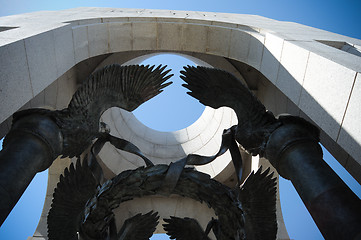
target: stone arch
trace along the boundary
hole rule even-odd
[[[360,119],[358,108],[361,69],[359,57],[332,47],[324,42],[345,43],[360,47],[361,41],[292,23],[281,22],[256,16],[246,15],[157,10],[138,10],[81,8],[55,12],[45,12],[34,14],[28,14],[26,18],[5,17],[0,19],[2,25],[18,27],[0,33],[0,54],[7,57],[1,59],[1,69],[2,93],[0,99],[4,106],[0,111],[0,135],[4,136],[10,127],[11,115],[20,108],[47,106],[55,108],[65,107],[75,89],[82,68],[89,68],[89,64],[95,67],[106,58],[115,53],[121,54],[125,62],[150,52],[177,52],[198,58],[202,56],[213,62],[218,58],[228,62],[238,73],[244,77],[249,87],[254,91],[267,107],[277,113],[287,112],[304,117],[313,122],[321,128],[321,142],[350,173],[360,182],[361,176],[360,158],[361,154],[361,130],[357,125]],[[59,174],[63,168],[54,166],[53,175]],[[333,101],[336,95],[338,101]]]

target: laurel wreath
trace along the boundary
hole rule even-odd
[[[154,165],[146,168],[142,167],[132,170],[125,171],[103,184],[97,191],[94,197],[90,199],[86,205],[82,218],[81,230],[88,236],[95,239],[99,239],[106,229],[110,221],[114,216],[113,209],[117,208],[122,202],[128,201],[138,197],[161,194],[162,195],[169,195],[174,194],[193,199],[200,202],[205,202],[209,207],[213,209],[218,218],[220,225],[220,233],[218,239],[235,239],[235,236],[239,236],[244,228],[244,216],[234,190],[210,178],[209,175],[196,171],[191,168],[185,168],[182,173],[174,189],[169,190],[166,188],[162,188],[169,166],[167,165]]]

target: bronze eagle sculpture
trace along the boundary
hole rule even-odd
[[[48,116],[54,120],[61,130],[63,138],[63,148],[61,154],[64,157],[70,157],[79,156],[92,142],[95,138],[99,137],[104,130],[99,122],[101,115],[108,109],[112,107],[118,107],[128,111],[133,111],[140,105],[163,91],[161,90],[172,83],[163,83],[173,76],[172,74],[166,75],[172,70],[165,70],[166,66],[154,66],[134,65],[122,66],[117,64],[113,64],[96,71],[92,74],[89,77],[74,94],[67,108],[53,111],[45,109],[29,109],[15,113],[13,122],[15,122],[23,116],[36,113]]]
[[[48,227],[49,239],[110,239],[149,239],[159,221],[156,213],[138,214],[127,220],[119,231],[116,230],[113,209],[117,208],[122,202],[131,200],[135,197],[158,194],[165,195],[175,194],[203,202],[213,209],[218,218],[211,220],[204,231],[195,219],[172,217],[165,219],[164,229],[172,239],[197,239],[204,240],[209,239],[208,234],[212,230],[218,240],[238,240],[275,239],[277,232],[276,209],[276,180],[267,168],[263,173],[261,167],[256,173],[252,172],[240,186],[232,189],[212,179],[206,174],[185,167],[185,165],[201,165],[212,161],[228,149],[232,152],[239,151],[233,139],[238,141],[247,150],[253,154],[262,154],[265,146],[264,140],[268,133],[278,126],[278,122],[271,113],[266,111],[263,105],[235,77],[224,71],[198,67],[186,67],[182,77],[188,83],[184,86],[191,90],[190,95],[196,97],[200,102],[212,107],[229,106],[236,111],[239,121],[238,125],[225,132],[222,138],[222,146],[216,155],[208,157],[191,154],[171,165],[154,165],[132,144],[124,140],[116,139],[105,132],[99,135],[117,147],[135,154],[142,158],[147,166],[125,171],[101,184],[88,164],[92,162],[78,162],[76,168],[72,165],[64,173],[54,193],[53,204],[48,216]],[[126,95],[125,84],[115,87],[123,90],[122,102],[127,103],[118,105],[127,110],[132,110],[147,99],[159,93],[166,84],[162,84],[169,76],[162,72],[165,68],[159,68],[155,77],[149,77],[153,74],[138,68],[138,71],[129,69],[115,75],[130,76],[146,76],[156,82],[155,86],[144,86],[139,89],[147,89],[136,101]],[[109,106],[100,106],[95,102],[88,110],[88,104],[81,101],[82,97],[77,98],[75,94],[68,108],[55,114],[69,114],[72,104],[81,106],[84,121],[89,114],[96,117],[98,123],[100,115]],[[92,131],[91,138],[80,140],[88,144],[99,132],[93,121],[85,131]],[[242,160],[239,154],[230,154],[238,162]],[[69,149],[69,156],[79,153],[79,149],[73,150]],[[142,233],[138,236],[128,234],[141,229]],[[115,97],[108,93],[104,95],[113,102]],[[243,94],[242,101],[236,104],[239,94]],[[83,90],[81,95],[87,95],[89,90]],[[103,143],[95,147],[99,152]],[[98,79],[106,73],[99,73]],[[225,79],[221,84],[217,79]],[[94,160],[96,153],[92,152]],[[241,163],[237,172],[242,168]]]
[[[72,164],[69,169],[65,170],[55,191],[52,205],[48,215],[48,235],[50,240],[81,239],[97,239],[101,240],[126,239],[149,239],[157,225],[158,217],[153,213],[136,215],[135,220],[126,221],[119,231],[115,227],[113,210],[119,206],[122,202],[129,201],[136,197],[156,194],[169,195],[174,194],[191,198],[197,201],[204,202],[215,211],[218,219],[212,219],[204,231],[195,219],[174,217],[165,220],[164,229],[171,238],[180,240],[187,239],[193,240],[202,239],[207,240],[209,231],[213,230],[217,240],[254,240],[258,239],[275,240],[277,232],[276,209],[276,179],[269,173],[269,169],[263,172],[261,168],[255,173],[251,173],[241,187],[232,189],[212,179],[208,175],[185,167],[175,187],[168,192],[161,191],[166,176],[169,169],[169,165],[156,165],[125,171],[101,185],[97,185],[95,178],[87,165],[78,163],[75,169]],[[140,238],[127,238],[135,231],[141,231]]]
[[[263,157],[267,140],[269,136],[280,124],[271,112],[266,110],[264,106],[244,84],[232,74],[223,70],[198,66],[186,66],[180,77],[186,82],[183,86],[191,91],[186,93],[197,99],[203,104],[216,109],[223,106],[231,107],[237,115],[238,123],[235,129],[235,137],[238,143],[247,151],[253,155],[259,155]]]

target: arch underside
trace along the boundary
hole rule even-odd
[[[317,125],[321,130],[321,142],[355,179],[361,182],[361,128],[358,123],[361,118],[357,110],[360,88],[360,58],[351,54],[331,47],[315,40],[326,40],[349,43],[360,46],[361,41],[292,23],[281,22],[256,16],[229,14],[152,10],[81,8],[55,12],[43,12],[15,18],[9,17],[0,18],[0,25],[16,25],[20,27],[0,33],[0,55],[9,57],[1,60],[0,68],[2,87],[0,98],[4,108],[0,109],[0,135],[4,137],[11,125],[11,116],[16,110],[38,107],[61,109],[66,107],[72,95],[83,80],[97,68],[111,63],[134,64],[154,54],[165,53],[179,54],[201,65],[207,65],[226,70],[243,80],[269,110],[276,115],[286,113],[303,117]],[[187,154],[199,151],[204,155],[211,155],[218,150],[221,130],[235,124],[237,120],[231,110],[223,109],[215,111],[208,108],[198,121],[185,130],[181,130],[164,136],[155,131],[150,134],[150,140],[142,137],[134,142],[139,148],[156,145],[163,149],[164,154],[174,153],[174,155],[163,157],[150,155],[159,162],[176,160]],[[53,189],[64,168],[70,164],[70,159],[57,159],[49,171],[48,191],[41,220],[33,238],[46,236],[46,215],[51,201]],[[228,155],[214,166],[199,168],[224,183],[232,184],[234,171]],[[109,148],[100,155],[106,175],[110,177],[125,168],[138,166],[134,159],[128,159],[129,165],[123,166],[109,159],[129,157],[114,152]],[[129,119],[137,119],[116,109],[111,109],[103,115],[104,120],[109,120],[115,130],[120,123],[124,127]],[[139,123],[117,131],[119,136],[136,138],[135,129],[143,125]],[[278,197],[279,240],[289,238],[284,225]],[[208,142],[215,142],[208,146],[202,143],[197,145],[197,137],[203,135],[209,135]],[[256,168],[249,157],[246,167],[247,173]],[[213,125],[211,121],[218,122],[214,130],[206,128]],[[267,162],[261,159],[260,164],[267,166]],[[121,122],[117,123],[121,115]]]

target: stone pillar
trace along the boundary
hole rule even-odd
[[[339,240],[344,239],[348,240],[361,238],[361,201],[324,161],[321,147],[318,143],[319,139],[319,132],[314,126],[302,119],[295,117],[284,117],[279,119],[283,124],[272,133],[268,141],[266,149],[266,156],[282,177],[291,181],[314,220],[325,239],[335,239]]]
[[[61,153],[62,147],[62,135],[60,130],[53,120],[46,116],[36,114],[32,114],[21,118],[14,123],[10,131],[5,138],[2,151],[0,153],[0,226],[4,222],[7,217],[37,172],[45,170],[50,166],[55,158]]]

